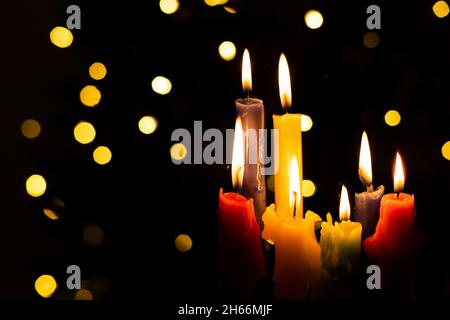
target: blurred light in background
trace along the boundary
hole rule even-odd
[[[145,134],[149,134],[153,133],[156,129],[158,125],[158,123],[156,119],[154,117],[150,116],[143,116],[139,121],[138,126],[140,131]]]
[[[93,300],[93,296],[90,290],[82,288],[82,289],[77,290],[74,297],[74,300]]]
[[[105,165],[105,164],[109,163],[112,157],[112,154],[109,148],[105,146],[98,146],[93,152],[93,158],[95,162],[101,165]]]
[[[375,48],[379,45],[380,39],[377,33],[370,31],[372,32],[367,32],[363,37],[363,43],[365,47],[371,49]]]
[[[233,42],[229,41],[225,41],[221,43],[218,49],[219,54],[222,59],[226,61],[230,61],[230,60],[234,59],[234,58],[236,54],[236,48]]]
[[[26,138],[33,139],[39,136],[41,131],[41,127],[38,121],[33,119],[27,119],[22,123],[21,127],[21,131],[22,133]]]
[[[438,18],[442,18],[446,17],[449,13],[450,10],[448,4],[444,1],[438,1],[433,5],[432,9],[434,13]]]
[[[313,181],[307,179],[302,181],[302,193],[303,197],[310,197],[314,195],[316,191],[316,187]]]
[[[58,47],[63,48],[69,47],[72,44],[73,40],[73,36],[70,30],[64,27],[58,26],[54,28],[53,28],[50,33],[50,39],[53,44]]]
[[[60,218],[59,217],[55,212],[55,211],[49,208],[44,208],[43,211],[45,215],[46,216],[50,219],[52,220],[56,220]]]
[[[90,143],[95,139],[96,133],[94,126],[90,123],[85,121],[81,121],[75,126],[74,131],[74,136],[76,140],[77,141],[82,144],[86,144]]]
[[[301,117],[301,128],[302,132],[306,132],[310,130],[312,128],[313,124],[312,118],[307,115],[302,114]]]
[[[181,252],[186,252],[190,250],[192,246],[192,241],[188,234],[181,234],[177,236],[175,240],[175,245],[178,251],[179,250]]]
[[[95,106],[99,103],[101,98],[101,94],[97,87],[92,85],[86,85],[80,92],[79,98],[83,105],[90,107],[94,107]]]
[[[385,123],[390,126],[396,126],[400,123],[401,119],[401,117],[398,111],[394,110],[389,110],[385,115],[384,120],[385,118]]]
[[[91,247],[95,247],[100,245],[103,243],[104,239],[104,233],[102,229],[99,226],[95,225],[89,225],[84,228],[83,233],[83,240],[85,244]]]
[[[309,10],[305,15],[304,19],[307,26],[311,29],[317,29],[321,27],[323,23],[323,17],[321,13],[319,11],[315,10]]]
[[[100,80],[104,78],[106,76],[107,70],[104,64],[100,62],[94,62],[89,68],[89,74],[92,79],[96,80]]]
[[[181,143],[176,143],[171,146],[170,151],[171,157],[175,160],[180,160],[184,159],[187,153],[187,150],[185,146]]]
[[[204,1],[208,6],[212,6],[223,5],[227,3],[229,1],[227,0],[204,0]]]
[[[57,284],[54,278],[50,275],[43,274],[35,282],[35,289],[37,293],[41,296],[45,298],[48,298],[52,296],[55,291],[57,287]]]
[[[223,9],[229,13],[234,14],[238,13],[237,12],[237,11],[231,7],[227,6],[222,7],[225,8]]]
[[[445,159],[450,160],[450,141],[447,141],[442,147],[441,152],[442,150],[442,154]]]
[[[160,0],[159,5],[162,12],[166,14],[172,14],[176,12],[178,10],[179,6],[180,5],[178,0]]]
[[[171,91],[172,85],[169,79],[165,77],[161,76],[156,76],[152,81],[151,86],[154,92],[155,92],[161,95],[165,95],[169,93]]]
[[[43,176],[42,176],[38,174],[32,174],[26,181],[26,190],[29,195],[33,197],[38,197],[44,194],[47,186],[46,181]]]

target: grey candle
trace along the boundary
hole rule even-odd
[[[384,194],[385,189],[383,185],[379,186],[374,190],[372,183],[372,170],[370,149],[367,135],[365,131],[364,131],[362,136],[359,163],[359,175],[361,182],[367,187],[365,192],[355,194],[355,210],[354,214],[355,220],[361,223],[363,227],[362,234],[362,240],[370,236],[374,233],[379,217],[379,211],[381,199]]]
[[[242,188],[242,193],[245,197],[254,199],[255,212],[258,223],[262,226],[262,214],[265,212],[266,204],[265,178],[262,172],[264,165],[264,136],[260,130],[264,128],[264,106],[262,100],[249,97],[252,85],[250,59],[249,54],[246,48],[243,55],[242,70],[242,84],[248,98],[238,99],[235,103],[237,116],[241,118],[245,144],[245,160],[243,181]]]

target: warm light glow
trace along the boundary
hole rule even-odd
[[[350,219],[350,204],[349,197],[347,189],[344,184],[342,185],[340,201],[339,210],[339,216],[341,221],[348,220]]]
[[[244,170],[245,155],[244,144],[244,139],[241,118],[237,116],[235,127],[233,148],[232,159],[232,183],[234,189],[241,190],[242,186]]]
[[[177,0],[160,0],[159,5],[162,12],[166,14],[172,14],[174,13],[178,10],[179,6],[179,1]]]
[[[316,191],[316,187],[313,181],[309,180],[303,180],[302,183],[302,193],[303,197],[310,197],[314,195]]]
[[[397,151],[394,168],[394,192],[400,192],[403,190],[405,182],[405,175],[403,163],[400,155]]]
[[[138,125],[139,129],[142,133],[147,134],[147,135],[152,133],[157,129],[158,123],[156,119],[152,116],[143,116],[139,121]]]
[[[105,146],[100,146],[96,148],[93,153],[93,158],[95,162],[101,165],[104,165],[110,162],[112,157],[112,154],[109,148]]]
[[[204,0],[204,1],[208,6],[212,6],[223,5],[227,3],[229,1],[227,0]]]
[[[305,15],[304,19],[307,26],[311,29],[317,29],[321,27],[323,23],[323,17],[321,13],[319,11],[315,10],[309,10]]]
[[[362,135],[360,151],[359,160],[359,175],[362,182],[366,185],[368,185],[372,184],[372,170],[371,155],[369,143],[367,135],[365,131],[364,131]]]
[[[161,95],[165,95],[169,93],[171,91],[172,85],[169,79],[165,77],[161,76],[156,76],[152,81],[151,86],[154,92],[155,92]]]
[[[95,80],[100,80],[104,78],[106,76],[107,70],[104,64],[100,62],[94,62],[89,68],[89,76]]]
[[[87,85],[80,91],[80,95],[79,95],[81,103],[86,106],[90,107],[94,107],[95,106],[99,103],[101,98],[101,94],[97,87],[92,85]]]
[[[400,123],[401,119],[401,117],[398,111],[394,110],[389,110],[385,115],[385,121],[387,125],[392,126],[396,126]]]
[[[177,236],[175,240],[175,248],[181,252],[185,252],[189,251],[192,247],[192,241],[189,235],[185,234],[181,234]]]
[[[300,179],[297,160],[294,156],[291,161],[289,175],[290,182],[289,189],[290,211],[297,216],[298,215],[302,216],[302,212],[299,212],[300,208],[300,203],[302,194],[301,193]],[[295,212],[293,211],[295,207]]]
[[[450,141],[448,141],[442,146],[441,150],[442,154],[445,159],[450,160]]]
[[[36,174],[32,174],[26,181],[26,190],[29,195],[33,197],[38,197],[44,194],[47,186],[46,181],[42,175]]]
[[[76,140],[77,141],[82,144],[88,144],[92,142],[95,139],[96,133],[94,126],[90,123],[85,121],[81,121],[75,126],[74,131],[74,136]]]
[[[302,114],[301,117],[301,131],[304,132],[305,132],[309,131],[312,127],[313,126],[313,122],[310,116]]]
[[[38,137],[40,135],[41,129],[39,122],[33,119],[27,119],[22,123],[21,127],[21,131],[24,136],[29,139],[33,139]]]
[[[93,296],[90,290],[84,288],[76,291],[74,298],[74,300],[93,300]]]
[[[43,274],[35,282],[35,289],[37,293],[41,296],[45,298],[48,298],[52,296],[55,291],[57,287],[57,284],[54,278],[50,275]]]
[[[363,43],[365,47],[371,49],[375,48],[379,45],[380,39],[377,33],[372,31],[368,32],[363,36]]]
[[[221,43],[218,49],[219,54],[222,59],[226,61],[230,61],[230,60],[234,59],[234,58],[236,54],[236,48],[233,42],[229,41],[225,41]]]
[[[237,12],[234,8],[227,6],[222,7],[229,13],[234,14],[238,13]]]
[[[50,35],[50,39],[52,43],[56,46],[60,48],[64,48],[68,47],[72,44],[73,40],[73,36],[70,30],[64,27],[58,26],[51,30]]]
[[[284,111],[288,111],[292,104],[291,86],[289,69],[287,60],[283,52],[279,60],[278,74],[279,88],[279,93],[282,107]]]
[[[186,157],[187,153],[187,150],[183,143],[176,143],[170,147],[170,152],[172,159],[177,160],[182,160]]]
[[[43,211],[45,215],[46,216],[50,219],[52,220],[56,220],[60,218],[59,217],[55,212],[55,211],[49,208],[44,208]]]
[[[449,13],[450,9],[448,5],[445,1],[438,1],[433,5],[432,9],[434,13],[438,18],[442,18],[446,17]]]
[[[84,228],[83,233],[83,240],[85,244],[91,247],[93,247],[98,246],[102,244],[104,240],[104,233],[102,229],[99,226],[95,225],[89,225]]]
[[[245,92],[250,92],[252,89],[251,63],[250,60],[249,52],[246,48],[244,51],[242,63],[242,85]]]

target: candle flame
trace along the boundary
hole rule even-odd
[[[290,182],[289,189],[290,211],[297,216],[298,214],[302,215],[302,212],[294,212],[302,209],[300,208],[301,194],[301,189],[299,171],[297,159],[294,156],[291,161],[289,175]]]
[[[400,192],[403,190],[405,182],[405,174],[402,159],[399,153],[397,152],[395,161],[394,170],[394,192]]]
[[[250,92],[252,89],[251,65],[249,53],[248,49],[245,49],[243,54],[242,67],[242,85],[245,92]]]
[[[279,91],[281,103],[283,110],[286,111],[291,108],[292,102],[291,88],[290,77],[289,69],[286,57],[285,57],[284,53],[282,53],[279,60],[278,76],[279,84]]]
[[[359,175],[362,182],[366,185],[370,185],[372,182],[372,168],[370,148],[368,138],[366,132],[364,131],[362,135],[361,145],[359,159]]]
[[[244,148],[244,141],[242,125],[240,117],[237,117],[235,127],[233,148],[232,159],[232,180],[233,188],[238,190],[242,189],[243,176],[244,172],[244,161],[245,163],[244,156],[245,155]]]
[[[344,184],[342,186],[339,209],[339,216],[341,221],[350,219],[350,204],[349,197],[347,189]]]

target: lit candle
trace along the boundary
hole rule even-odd
[[[355,194],[355,210],[354,214],[355,220],[361,223],[363,227],[362,238],[364,239],[373,234],[378,220],[381,197],[383,196],[385,188],[382,184],[374,190],[372,183],[372,168],[370,148],[368,138],[365,130],[362,135],[359,159],[359,175],[361,182],[366,186],[366,190],[367,191]]]
[[[255,281],[265,276],[265,261],[261,251],[260,236],[260,230],[254,212],[253,199],[248,199],[237,192],[232,192],[224,193],[221,188],[219,194],[218,216],[219,244],[220,276],[220,295],[221,299],[228,299],[251,300],[254,294]],[[242,186],[243,176],[245,174],[244,155],[244,137],[240,118],[237,118],[236,123],[233,151],[232,172],[233,187],[239,192]]]
[[[265,176],[262,174],[264,157],[264,135],[260,134],[260,130],[264,128],[264,108],[263,101],[259,99],[250,97],[252,87],[251,66],[249,53],[246,48],[243,55],[242,68],[242,83],[243,89],[246,94],[246,98],[236,100],[235,103],[237,116],[241,118],[244,135],[244,148],[245,152],[244,173],[242,185],[242,195],[248,198],[254,199],[254,204],[256,216],[258,223],[262,225],[261,217],[266,208]]]

